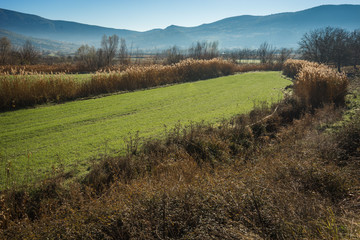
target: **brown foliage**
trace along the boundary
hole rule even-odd
[[[360,239],[359,182],[359,117],[332,133],[325,133],[321,126],[335,122],[341,118],[341,109],[329,106],[306,113],[307,106],[295,98],[287,98],[269,109],[265,103],[248,114],[239,115],[218,125],[195,124],[185,127],[178,125],[167,131],[163,139],[147,140],[140,146],[137,137],[131,138],[128,144],[127,155],[113,158],[105,158],[81,181],[64,185],[62,176],[46,180],[31,188],[9,189],[0,193],[0,237],[6,239],[220,239]],[[142,78],[156,78],[158,72],[149,67],[140,72],[129,69],[129,75],[133,74]],[[117,83],[116,77],[108,82]]]
[[[334,103],[338,105],[344,104],[345,98],[347,91],[348,81],[346,75],[338,72],[324,65],[320,65],[316,67],[311,66],[307,66],[303,67],[296,77],[296,80],[294,86],[294,92],[301,100],[305,102],[309,105],[316,108],[328,103]]]
[[[51,65],[46,64],[24,65],[6,65],[0,66],[0,73],[5,74],[3,73],[20,74],[26,72],[47,73],[76,73],[80,72],[84,70],[77,66],[78,65],[67,63],[60,63]]]
[[[284,75],[291,78],[295,78],[298,73],[302,70],[304,66],[308,66],[317,67],[320,65],[318,63],[301,60],[289,59],[284,62],[282,70]]]
[[[303,102],[312,107],[316,108],[329,103],[335,103],[336,105],[340,105],[344,104],[345,95],[346,95],[349,82],[345,74],[341,73],[325,65],[301,60],[288,59],[283,66],[283,74],[287,76],[295,79],[294,90],[295,95],[300,98]]]
[[[319,151],[322,135],[317,129],[320,123],[331,123],[339,118],[338,110],[330,107],[314,111],[315,115],[294,113],[293,106],[300,111],[302,105],[293,100],[286,100],[276,107],[266,108],[265,104],[246,115],[237,116],[230,121],[214,126],[195,124],[185,128],[179,125],[167,132],[164,140],[148,140],[139,148],[136,137],[130,141],[127,156],[103,159],[81,183],[74,183],[67,187],[62,186],[59,178],[45,181],[33,190],[18,190],[2,192],[0,200],[0,235],[5,239],[33,238],[38,239],[169,239],[209,239],[213,238],[232,239],[316,239],[359,238],[359,211],[357,207],[359,181],[355,173],[359,168],[335,165],[323,158]]]
[[[187,59],[178,63],[166,66],[162,65],[156,65],[142,66],[136,65],[123,67],[121,66],[116,70],[107,70],[99,71],[91,77],[91,80],[87,81],[78,82],[65,73],[51,74],[40,74],[36,72],[28,72],[24,70],[29,68],[11,68],[11,72],[5,73],[0,75],[0,110],[4,111],[29,106],[51,102],[62,102],[70,100],[102,94],[111,93],[121,91],[130,91],[158,86],[162,85],[201,80],[234,74],[236,72],[240,72],[260,70],[275,70],[280,68],[276,65],[237,65],[221,59],[200,60]],[[47,65],[49,71],[52,70],[57,70]],[[36,66],[32,66],[31,69],[36,71]],[[42,70],[46,69],[39,66]]]

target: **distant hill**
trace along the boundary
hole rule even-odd
[[[360,5],[324,5],[318,7],[296,12],[283,13],[264,16],[252,16],[246,15],[228,18],[213,23],[192,27],[170,26],[164,29],[155,29],[144,32],[133,31],[129,30],[108,28],[65,21],[57,21],[45,19],[38,16],[0,9],[0,29],[5,29],[14,33],[37,38],[68,42],[79,44],[86,43],[92,45],[99,46],[101,38],[104,34],[109,35],[116,34],[120,37],[125,38],[129,46],[145,50],[162,49],[175,45],[186,48],[196,41],[219,41],[220,48],[257,48],[261,43],[265,41],[277,47],[288,47],[297,48],[297,42],[300,40],[304,33],[314,29],[329,26],[339,27],[351,30],[360,28]]]
[[[24,44],[26,40],[30,40],[35,47],[40,50],[55,52],[72,53],[76,51],[79,47],[81,45],[77,44],[71,43],[52,40],[47,39],[43,39],[26,36],[12,32],[6,30],[0,29],[0,38],[5,37],[6,37],[11,40],[12,45],[16,47],[20,47]]]

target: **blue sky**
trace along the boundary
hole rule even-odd
[[[205,23],[209,23],[229,17],[243,15],[265,15],[283,12],[292,12],[302,10],[320,5],[329,4],[360,4],[360,0],[271,0],[180,0],[176,1],[166,0],[0,0],[0,8],[6,9],[38,15],[53,20],[65,20],[107,27],[144,31],[156,28],[164,28],[170,25],[189,26],[196,26]]]

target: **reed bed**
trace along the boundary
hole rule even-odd
[[[236,72],[241,72],[265,70],[278,70],[281,68],[276,65],[238,65],[222,59],[200,60],[187,59],[176,64],[170,65],[156,65],[142,66],[136,65],[124,67],[119,67],[118,70],[102,70],[97,72],[87,81],[78,81],[73,79],[65,73],[46,74],[46,71],[41,73],[34,71],[27,71],[23,69],[13,68],[8,72],[0,74],[0,111],[4,111],[42,104],[51,102],[56,103],[102,94],[106,94],[121,91],[130,91],[169,84],[201,80],[234,74]]]
[[[78,65],[70,63],[56,63],[58,64],[53,64],[51,65],[47,64],[25,65],[6,65],[0,66],[0,73],[5,73],[20,74],[23,72],[28,72],[49,73],[75,73],[80,72],[85,70],[86,69],[81,69]]]
[[[304,66],[308,66],[317,67],[319,66],[319,64],[314,62],[311,62],[304,60],[289,59],[284,62],[282,70],[284,75],[289,77],[291,78],[295,78],[296,75],[301,71]]]
[[[325,65],[307,61],[290,59],[284,63],[283,72],[284,75],[295,78],[294,89],[295,95],[308,105],[314,108],[320,107],[325,104],[332,103],[339,105],[344,104],[347,88],[349,83],[345,73],[340,73],[333,69]]]

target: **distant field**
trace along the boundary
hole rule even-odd
[[[238,62],[236,63],[251,64],[259,64],[262,62],[258,59],[241,59],[236,61]]]
[[[41,177],[62,166],[67,170],[72,169],[83,175],[91,164],[91,159],[98,159],[104,155],[113,155],[123,153],[125,148],[124,139],[139,132],[140,137],[161,136],[164,130],[164,125],[171,128],[179,121],[183,124],[202,121],[214,123],[240,113],[248,112],[254,107],[254,102],[267,101],[276,101],[283,96],[281,90],[292,82],[281,77],[281,72],[256,72],[217,78],[209,80],[175,85],[171,86],[110,96],[101,98],[70,102],[64,104],[43,106],[35,109],[27,109],[10,112],[0,113],[0,186],[13,180],[21,183],[37,177]]]

